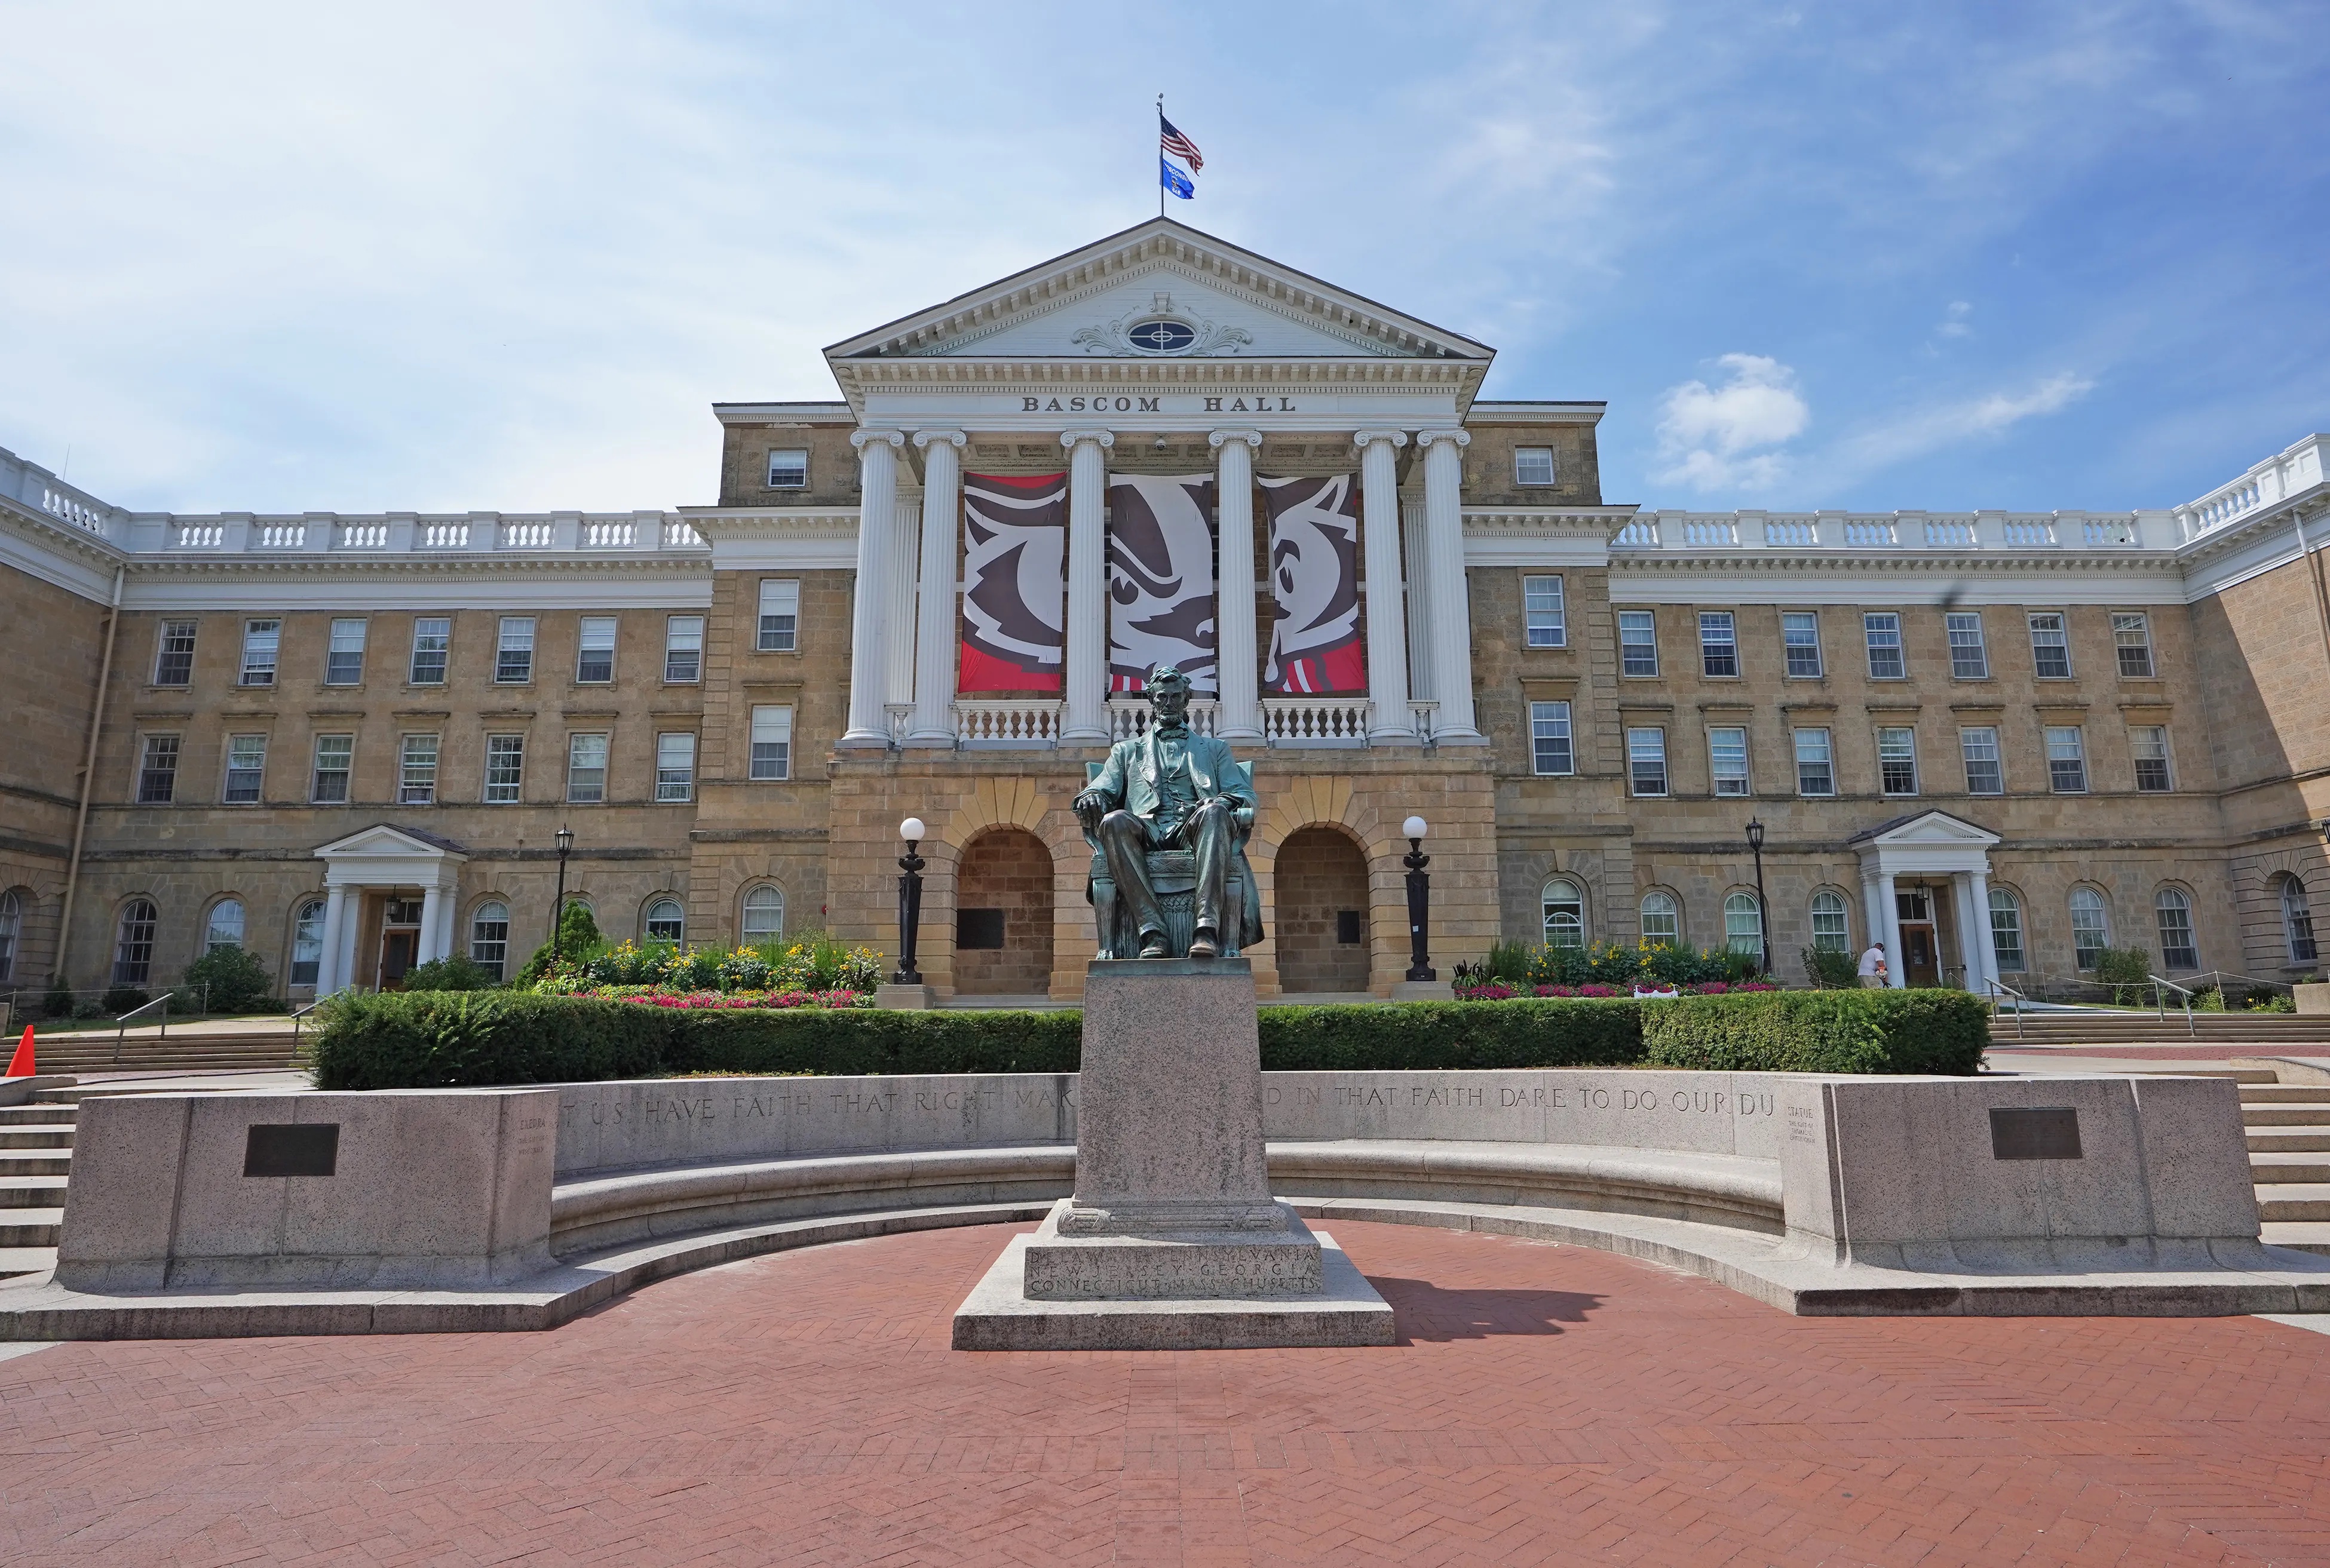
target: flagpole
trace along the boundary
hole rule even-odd
[[[1160,168],[1159,175],[1159,191],[1160,214],[1160,220],[1166,216],[1166,194]],[[1163,95],[1160,91],[1157,99],[1157,111],[1159,121],[1159,140],[1160,147],[1165,119],[1162,109]]]

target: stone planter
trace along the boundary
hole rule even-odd
[[[2296,1011],[2300,1014],[2330,1015],[2330,983],[2297,984],[2293,988],[2296,1001]]]

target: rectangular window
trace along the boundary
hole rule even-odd
[[[2115,612],[2111,617],[2119,675],[2126,679],[2149,679],[2155,675],[2155,668],[2148,631],[2148,617],[2143,612],[2122,613]]]
[[[1625,609],[1617,612],[1622,661],[1622,675],[1654,677],[1659,673],[1653,611],[1646,609]]]
[[[1982,619],[1978,612],[1948,613],[1946,618],[1954,678],[1980,681],[1989,678]]]
[[[402,738],[398,798],[401,805],[431,805],[435,801],[439,752],[439,736],[432,734],[407,734]]]
[[[535,643],[535,622],[531,617],[507,617],[500,619],[495,679],[497,684],[522,684],[530,682]]]
[[[185,619],[161,622],[153,684],[157,686],[185,686],[190,685],[195,642],[197,621]]]
[[[1525,643],[1530,648],[1560,648],[1566,647],[1566,611],[1563,578],[1558,575],[1530,575],[1523,578],[1525,609]]]
[[[1667,794],[1667,780],[1663,730],[1657,728],[1628,729],[1626,734],[1631,789],[1634,795],[1639,797],[1660,797]]]
[[[1699,617],[1703,675],[1717,677],[1738,676],[1738,669],[1733,612],[1729,611],[1703,612]]]
[[[607,684],[612,682],[618,620],[616,617],[582,617],[580,621],[575,682],[579,684]]]
[[[1994,950],[1999,970],[2003,973],[2022,972],[2025,967],[2022,929],[2021,908],[2005,890],[1993,889],[1990,895],[1990,917]]]
[[[797,650],[800,586],[799,581],[764,580],[760,583],[757,650],[790,652]]]
[[[415,685],[440,685],[445,682],[450,642],[450,618],[416,618],[414,624],[409,684]]]
[[[768,452],[766,486],[770,488],[801,488],[807,486],[809,453],[806,449],[777,449]]]
[[[239,685],[245,686],[272,686],[275,682],[279,656],[281,623],[279,619],[255,619],[245,622],[242,656]]]
[[[658,737],[656,801],[665,803],[683,803],[692,800],[696,744],[696,736],[692,732],[662,733]]]
[[[1899,679],[1907,678],[1899,615],[1892,612],[1871,612],[1863,616],[1869,674],[1871,679]]]
[[[2051,788],[2056,793],[2081,793],[2087,790],[2082,730],[2073,727],[2050,727],[2045,730],[2045,741],[2049,763]]]
[[[789,705],[765,705],[753,708],[749,778],[755,780],[782,781],[789,779],[793,709]]]
[[[1795,730],[1794,736],[1800,794],[1805,796],[1831,796],[1836,793],[1831,732],[1824,728]]]
[[[2064,616],[2060,613],[2031,613],[2029,621],[2036,675],[2044,679],[2069,679],[2072,675]]]
[[[145,737],[137,785],[137,804],[170,804],[175,799],[175,783],[180,754],[180,737],[175,734],[155,734]]]
[[[1787,675],[1792,677],[1819,678],[1823,674],[1817,612],[1784,612],[1782,618]]]
[[[1745,728],[1724,727],[1710,729],[1710,773],[1714,795],[1718,797],[1747,797],[1749,793],[1749,783],[1747,732]]]
[[[1570,704],[1567,701],[1532,702],[1530,706],[1534,772],[1542,776],[1566,776],[1575,773]]]
[[[488,735],[484,797],[486,803],[516,803],[521,798],[525,743],[525,736],[518,734]]]
[[[1878,731],[1881,789],[1886,795],[1914,796],[1918,791],[1914,730],[1907,727],[1895,728],[1888,727]]]
[[[705,618],[698,616],[675,616],[668,619],[665,682],[674,684],[696,683],[700,678]]]
[[[2164,726],[2131,726],[2130,732],[2136,789],[2146,792],[2164,792],[2173,789],[2170,768],[2167,734]]]
[[[1961,746],[1968,793],[1975,795],[1999,795],[2003,793],[2003,770],[1998,732],[1995,727],[1969,727],[1961,731]]]
[[[337,619],[331,621],[325,684],[328,685],[354,685],[361,683],[367,625],[364,619]]]
[[[602,803],[605,798],[609,738],[606,734],[574,734],[570,737],[570,760],[566,798],[571,803]]]
[[[2193,935],[2189,902],[2183,893],[2173,889],[2161,892],[2155,906],[2162,956],[2164,966],[2173,971],[2198,969],[2200,964]]]
[[[223,799],[229,804],[253,804],[260,800],[267,739],[266,734],[239,734],[229,737]]]
[[[315,742],[311,800],[318,804],[345,804],[349,800],[354,736],[349,734],[317,735]]]
[[[1515,483],[1520,486],[1550,486],[1556,483],[1554,455],[1549,448],[1516,448],[1515,452]]]

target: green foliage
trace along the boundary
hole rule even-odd
[[[2150,955],[2140,948],[2117,949],[2105,948],[2098,951],[2093,972],[2098,983],[2112,986],[2114,1001],[2121,1005],[2132,1005],[2149,999],[2150,990],[2147,978],[2153,967]]]
[[[1500,940],[1492,943],[1486,959],[1478,968],[1481,978],[1514,986],[1520,986],[1527,983],[1532,950],[1525,943]]]
[[[188,965],[174,1006],[191,1011],[205,1008],[212,1013],[237,1013],[255,1010],[270,1003],[273,984],[258,957],[238,944],[211,948]]]
[[[562,958],[572,959],[598,950],[606,945],[589,906],[570,901],[562,911],[559,924],[557,949]],[[553,946],[546,942],[533,953],[511,983],[517,987],[531,987],[550,971]]]
[[[52,1019],[67,1018],[75,1015],[75,1003],[73,994],[69,988],[60,986],[52,987],[43,997],[43,1009],[46,1016]]]
[[[847,946],[820,932],[808,931],[753,947],[726,950],[708,946],[687,951],[669,943],[601,945],[566,954],[535,983],[539,989],[560,994],[576,994],[604,987],[648,987],[679,994],[718,991],[829,992],[844,989],[869,996],[881,981],[882,956],[870,948]]]
[[[669,1049],[671,1071],[838,1075],[980,1072],[1074,1072],[1080,1063],[1082,1013],[990,1010],[837,1010],[801,1008],[679,1014]]]
[[[2222,1013],[2227,1011],[2226,999],[2221,988],[2217,986],[2211,986],[2199,990],[2193,998],[2192,1005],[2193,1009],[2200,1012]]]
[[[2259,996],[2252,997],[2244,1010],[2255,1012],[2277,1014],[2287,1014],[2296,1012],[2294,997],[2278,992],[2267,992]]]
[[[1261,1058],[1264,1071],[1347,1069],[1398,1070],[1453,1070],[1628,1064],[1642,1058],[1641,1006],[1630,1000],[1534,998],[1490,1003],[1462,1002],[1264,1007],[1259,1011]]]
[[[1815,989],[1854,989],[1859,987],[1858,962],[1852,953],[1809,946],[1802,949],[1802,958],[1808,977]]]
[[[589,1081],[650,1075],[664,1070],[673,1018],[660,1009],[626,1003],[506,991],[426,991],[341,996],[318,1009],[314,1053],[317,1085],[327,1090],[425,1088]]]
[[[1513,978],[1493,969],[1503,944],[1492,951],[1492,975],[1511,984],[1529,986],[1635,985],[1687,987],[1712,981],[1738,982],[1756,977],[1760,968],[1757,955],[1736,954],[1724,949],[1696,949],[1660,943],[1643,946],[1627,943],[1598,942],[1585,948],[1515,948],[1508,964],[1517,963],[1521,972]]]
[[[144,1005],[152,999],[147,992],[135,986],[118,985],[110,987],[104,993],[100,1005],[101,1015],[117,1016]]]
[[[430,991],[438,992],[476,991],[496,988],[499,984],[490,971],[458,952],[408,968],[402,984],[406,992]]]
[[[1925,989],[1771,992],[1715,997],[1690,997],[1644,1006],[1642,1028],[1644,1065],[1709,1070],[1968,1075],[1977,1071],[1988,1040],[1988,1010],[1980,999],[1960,991]]]

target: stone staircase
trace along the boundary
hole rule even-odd
[[[288,1027],[270,1026],[262,1029],[235,1030],[174,1028],[163,1034],[149,1030],[130,1033],[125,1039],[103,1031],[74,1032],[36,1037],[38,1067],[43,1073],[82,1074],[112,1072],[197,1071],[239,1069],[289,1069],[294,1065],[295,1037]]]
[[[2330,1255],[2330,1071],[2249,1067],[2227,1070],[2239,1074],[2247,1140],[2263,1227],[2262,1237],[2268,1243]],[[2323,1082],[2284,1082],[2283,1076],[2300,1073],[2310,1077],[2320,1072]]]
[[[53,1265],[78,1115],[78,1104],[35,1100],[26,1104],[0,1107],[0,1280],[46,1270]]]
[[[2258,1053],[2330,1054],[2330,1015],[2237,1013],[2194,1013],[2189,1028],[2183,1013],[2172,1011],[2164,1017],[2145,1012],[2123,1012],[2098,1008],[2017,1015],[2002,1011],[1991,1020],[1990,1039],[1994,1047],[2076,1048],[2107,1055],[2113,1046],[2141,1044],[2253,1047]]]

